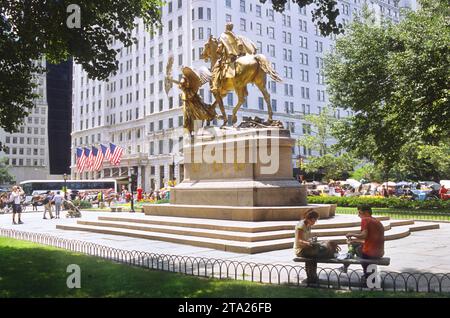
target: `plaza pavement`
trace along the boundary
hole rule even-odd
[[[166,242],[111,235],[76,231],[68,231],[56,229],[57,224],[75,224],[78,219],[68,219],[64,218],[49,220],[42,219],[42,211],[38,212],[27,212],[23,214],[22,219],[25,224],[21,225],[12,225],[12,214],[0,215],[0,229],[12,229],[25,232],[42,233],[63,238],[84,241],[126,250],[133,250],[160,254],[177,255],[249,262],[264,264],[303,265],[292,261],[293,255],[292,249],[281,250],[251,255],[226,252],[207,248],[197,247]],[[382,271],[420,273],[450,273],[450,223],[440,223],[440,229],[417,232],[413,232],[410,236],[399,240],[387,241],[385,245],[385,256],[391,258],[391,266],[382,267]],[[103,212],[83,212],[83,220],[95,220],[100,216],[111,216],[111,213]],[[327,263],[326,268],[335,268],[336,266]],[[131,214],[122,212],[122,216],[131,216]],[[352,267],[358,269],[357,265]]]

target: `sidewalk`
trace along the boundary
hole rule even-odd
[[[42,220],[42,212],[35,213],[27,212],[22,215],[23,225],[12,225],[12,214],[0,215],[0,228],[27,232],[42,233],[63,238],[84,241],[125,250],[132,250],[162,254],[209,258],[214,259],[222,259],[262,264],[301,265],[292,261],[293,253],[291,249],[251,255],[245,254],[239,254],[198,247],[151,240],[85,232],[57,230],[56,224],[75,224],[78,219],[62,219]],[[391,266],[379,268],[384,271],[405,272],[450,273],[450,223],[441,223],[441,229],[413,233],[408,237],[399,240],[387,241],[385,245],[385,256],[391,258]],[[95,220],[100,216],[111,216],[111,213],[83,212],[83,220]],[[327,268],[334,268],[339,267],[330,264]],[[134,214],[122,213],[123,217]],[[352,269],[359,269],[355,265]],[[138,217],[144,217],[140,213]]]

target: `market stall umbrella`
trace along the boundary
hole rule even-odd
[[[354,188],[356,189],[360,187],[361,186],[361,182],[358,181],[354,179],[347,179],[346,182],[348,184]]]
[[[396,183],[394,182],[386,182],[382,184],[382,186],[393,187],[397,186],[396,185]]]
[[[404,186],[410,186],[413,184],[410,182],[402,181],[398,183],[395,185],[401,187]]]
[[[441,186],[440,184],[433,181],[425,181],[427,182],[423,182],[428,188],[430,188],[434,190],[439,190]],[[419,182],[419,183],[423,183],[421,182]]]

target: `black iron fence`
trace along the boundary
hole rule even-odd
[[[158,254],[148,252],[124,250],[89,242],[61,238],[45,234],[25,232],[0,228],[0,236],[15,239],[28,241],[93,256],[112,261],[138,267],[154,270],[158,270],[208,278],[241,280],[262,283],[282,285],[306,286],[306,272],[304,267],[300,265],[282,264],[259,264],[250,262],[182,256]],[[407,273],[385,272],[380,271],[377,286],[376,281],[372,281],[376,287],[372,289],[384,291],[403,292],[419,292],[450,293],[450,274],[420,273]],[[362,281],[363,273],[359,270],[350,270],[345,274],[334,268],[318,268],[317,273],[320,281],[312,287],[333,289],[352,290],[370,290]]]

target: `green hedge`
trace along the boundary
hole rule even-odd
[[[450,212],[450,201],[434,200],[419,201],[414,199],[414,201],[396,197],[385,198],[379,197],[347,197],[325,196],[308,196],[308,203],[315,204],[336,204],[342,207],[356,207],[364,204],[376,208],[394,208],[401,209],[405,208],[412,209],[431,209],[444,210]]]
[[[91,202],[82,200],[76,200],[72,201],[73,204],[81,209],[91,209],[93,207]]]

